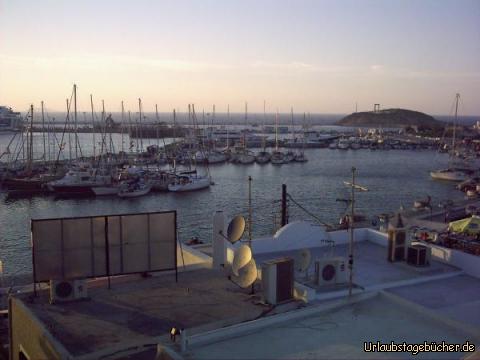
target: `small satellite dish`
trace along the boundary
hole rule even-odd
[[[255,282],[257,278],[257,269],[256,264],[253,257],[247,264],[238,270],[238,276],[236,275],[232,276],[231,279],[234,283],[243,288],[247,288]]]
[[[297,271],[304,272],[309,268],[311,261],[311,253],[309,249],[303,249],[302,251],[301,249],[295,259],[295,267]]]
[[[239,270],[247,265],[252,259],[252,253],[250,248],[246,245],[241,245],[235,252],[234,258],[232,264],[232,271],[234,275],[238,276],[239,274]]]
[[[246,223],[244,217],[240,215],[235,216],[230,222],[228,226],[227,233],[227,237],[228,241],[232,243],[232,244],[238,241],[242,236],[244,232]]]

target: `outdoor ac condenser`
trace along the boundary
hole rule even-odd
[[[315,265],[315,277],[317,285],[338,284],[345,283],[347,280],[347,273],[346,262],[343,257],[334,257],[332,258],[328,258],[320,259],[316,260]]]
[[[282,258],[269,261],[262,264],[262,279],[263,297],[265,302],[273,305],[291,300],[293,299],[294,277],[294,261],[290,258]]]
[[[87,292],[87,285],[85,280],[50,280],[50,303],[67,302],[80,299],[84,299],[88,297]]]

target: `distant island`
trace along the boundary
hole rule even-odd
[[[442,129],[446,124],[436,119],[431,116],[421,112],[404,109],[385,109],[371,112],[358,112],[350,114],[337,122],[337,125],[345,126],[366,127],[406,128],[415,128],[418,130],[437,130]]]

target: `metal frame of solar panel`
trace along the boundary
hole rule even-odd
[[[114,214],[79,217],[43,219],[31,219],[31,228],[33,275],[34,283],[53,280],[88,278],[151,272],[175,270],[176,280],[178,276],[176,251],[177,243],[177,216],[176,211],[166,211],[126,214]]]

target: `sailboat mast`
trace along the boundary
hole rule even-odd
[[[143,145],[142,122],[142,113],[141,98],[138,99],[139,103],[139,120],[140,138],[140,146],[142,152],[143,150]]]
[[[452,148],[452,152],[454,156],[455,154],[455,146],[456,132],[456,128],[458,112],[458,104],[460,96],[460,94],[458,93],[456,94],[455,113],[454,124],[453,131]]]
[[[247,128],[248,110],[248,104],[249,103],[245,102],[245,126],[243,134],[244,151],[247,147],[246,140],[246,132]]]
[[[121,137],[122,147],[121,145],[122,151],[122,157],[123,157],[125,153],[124,146],[124,136],[125,120],[124,103],[123,99],[121,102],[121,110],[122,112],[121,117],[122,121],[121,128]]]
[[[76,84],[73,85],[74,101],[74,118],[75,138],[75,158],[78,159],[78,145],[77,122],[77,89]]]
[[[45,164],[47,160],[46,153],[46,143],[45,132],[45,128],[44,109],[44,103],[45,102],[41,101],[41,105],[42,123],[42,127],[43,145],[43,154],[44,162]]]
[[[159,149],[159,125],[160,127],[158,111],[158,106],[159,105],[155,104],[156,122],[157,120],[156,127],[156,131],[157,145],[157,149]]]
[[[92,132],[93,150],[93,154],[95,160],[96,154],[96,149],[95,128],[94,114],[93,101],[93,96],[94,95],[90,94],[91,112],[92,128]]]
[[[262,137],[262,142],[263,152],[267,151],[266,150],[266,140],[265,135],[266,117],[266,102],[264,99],[263,106],[263,133],[264,133]]]
[[[278,109],[276,110],[275,123],[275,151],[278,151]]]
[[[30,109],[30,120],[29,139],[29,148],[27,154],[28,157],[27,168],[28,171],[31,171],[32,167],[33,155],[33,111],[33,104],[31,104]]]
[[[69,159],[71,162],[72,158],[72,154],[71,137],[71,127],[69,127],[68,135],[69,145]],[[70,108],[69,101],[70,100],[66,99],[67,111],[67,123],[70,123]]]

